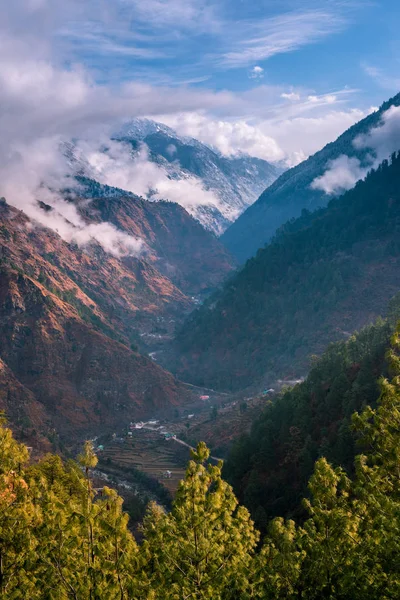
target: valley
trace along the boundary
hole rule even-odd
[[[395,600],[400,598],[400,99],[398,69],[400,6],[399,0],[246,1],[191,0],[16,0],[2,2],[0,27],[0,600]]]
[[[150,421],[127,422],[124,428],[117,430],[111,434],[102,435],[100,430],[94,441],[99,460],[99,469],[102,475],[119,487],[122,496],[129,495],[133,490],[142,497],[154,497],[161,502],[173,497],[180,481],[184,475],[187,463],[190,458],[190,448],[194,449],[200,441],[205,441],[211,450],[210,459],[215,463],[226,458],[234,441],[242,435],[250,432],[251,424],[271,402],[274,397],[275,390],[252,397],[234,396],[223,394],[210,390],[188,386],[192,393],[191,401],[182,408],[160,414],[155,413]],[[284,383],[277,383],[278,387]]]

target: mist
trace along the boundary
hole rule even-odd
[[[400,150],[400,107],[392,106],[382,114],[380,123],[366,134],[359,135],[353,141],[354,149],[370,151],[363,165],[357,157],[350,157],[343,155],[328,163],[326,171],[311,183],[311,188],[321,190],[331,196],[349,190],[373,168],[377,167],[382,161],[389,158],[392,153]]]

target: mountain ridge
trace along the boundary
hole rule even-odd
[[[351,142],[360,134],[368,132],[371,128],[378,124],[382,114],[392,106],[400,106],[400,93],[382,104],[378,111],[372,113],[348,129],[336,139],[298,165],[286,171],[262,193],[258,199],[222,234],[221,240],[234,256],[242,263],[252,256],[270,240],[280,226],[290,219],[299,217],[303,209],[312,210],[327,205],[331,197],[320,190],[310,188],[312,182],[324,173],[330,161],[338,158],[344,154],[350,157],[357,157],[363,161],[369,153],[364,149],[356,149]]]
[[[262,190],[279,176],[284,169],[279,166],[249,155],[224,156],[217,150],[193,138],[178,135],[174,130],[160,123],[144,119],[134,119],[114,133],[112,141],[122,143],[130,148],[132,164],[140,158],[142,149],[147,148],[146,160],[158,167],[160,177],[174,181],[176,186],[181,182],[195,185],[192,193],[188,188],[187,195],[195,193],[199,198],[192,204],[189,198],[174,200],[180,202],[206,228],[218,235],[250,204],[258,197]],[[101,179],[101,175],[87,162],[84,152],[75,157],[73,145],[67,145],[64,150],[71,164],[78,168],[78,175],[84,175],[93,179]],[[149,189],[145,195],[147,199],[155,200],[157,190]],[[156,198],[170,200],[167,192],[161,191]],[[102,151],[108,152],[106,145]]]

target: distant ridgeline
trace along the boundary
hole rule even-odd
[[[329,342],[341,340],[386,312],[388,302],[400,288],[400,155],[393,155],[390,161],[385,161],[349,192],[331,201],[328,206],[313,213],[304,211],[299,219],[291,221],[281,228],[271,243],[260,251],[215,294],[190,316],[178,334],[175,344],[175,362],[171,366],[180,377],[193,383],[237,391],[255,383],[268,383],[283,375],[288,377],[302,375],[308,370],[310,354],[321,353]]]
[[[363,442],[364,455],[356,457],[351,478],[340,468],[333,468],[324,456],[316,462],[309,484],[310,498],[304,501],[304,517],[301,526],[280,517],[270,522],[262,542],[247,509],[239,505],[232,489],[221,477],[221,462],[216,467],[208,463],[209,451],[203,442],[197,445],[170,512],[151,502],[143,521],[142,541],[139,546],[128,527],[128,515],[123,512],[123,500],[109,487],[96,490],[90,474],[98,462],[91,442],[86,442],[78,461],[64,464],[58,456],[49,455],[29,466],[27,447],[15,441],[4,423],[0,422],[0,597],[5,598],[68,600],[246,600],[317,600],[392,599],[400,597],[400,360],[399,356],[400,330],[395,333],[390,360],[395,375],[392,382],[381,381],[378,409],[368,407],[352,416],[352,425]],[[371,392],[374,351],[379,355],[386,333],[380,324],[339,350],[331,351],[321,362],[307,384],[320,396],[308,410],[298,387],[292,394],[297,394],[305,409],[304,424],[319,425],[324,421],[323,410],[336,411],[336,403],[353,390],[347,381],[359,379],[358,387]],[[298,434],[292,426],[279,466],[284,471],[303,461],[303,471],[312,470],[312,440],[301,453]],[[253,467],[268,473],[274,441],[274,427],[265,417],[262,424],[268,433],[261,452],[253,458]],[[290,413],[300,409],[285,396],[275,410],[275,433],[290,423]],[[331,384],[331,398],[319,381],[331,377],[339,362],[350,365],[340,381]],[[343,409],[349,415],[351,405],[359,403],[360,389]],[[321,412],[315,420],[310,413],[314,409]],[[372,397],[376,398],[379,389],[375,383]],[[286,494],[283,477],[280,494]]]

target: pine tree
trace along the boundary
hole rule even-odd
[[[258,537],[246,508],[239,507],[231,487],[221,479],[222,463],[215,466],[206,463],[209,457],[209,451],[203,442],[192,453],[192,458],[187,469],[185,478],[180,484],[172,510],[168,515],[153,506],[147,516],[144,525],[145,543],[142,550],[147,559],[147,571],[151,588],[156,594],[157,599],[190,599],[215,600],[233,598],[246,598],[250,591],[249,576],[253,553]]]

